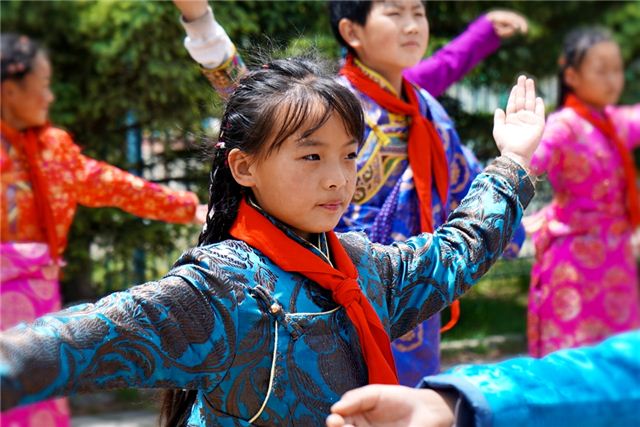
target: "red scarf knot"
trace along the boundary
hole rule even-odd
[[[333,290],[332,295],[335,302],[342,306],[346,308],[350,307],[353,303],[360,304],[363,296],[362,292],[356,280],[352,278],[348,278],[340,282],[337,287]]]
[[[332,292],[334,300],[343,307],[357,332],[366,364],[370,383],[398,384],[389,338],[376,312],[362,292],[357,281],[357,269],[334,233],[327,232],[327,241],[332,258],[335,263],[336,269],[311,251],[292,239],[256,209],[243,200],[240,205],[237,217],[229,233],[235,238],[243,241],[266,256],[282,270],[303,275],[321,287]]]

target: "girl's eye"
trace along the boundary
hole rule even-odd
[[[315,161],[320,160],[320,156],[317,154],[308,154],[310,155],[303,156],[302,159],[304,160],[311,161]]]
[[[357,158],[357,153],[355,152],[351,152],[353,153],[350,153],[345,157],[349,160],[353,160]]]

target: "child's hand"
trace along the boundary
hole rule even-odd
[[[207,0],[172,0],[176,6],[180,11],[186,22],[190,22],[202,16],[207,12],[208,4]]]
[[[331,408],[332,413],[326,420],[327,427],[350,427],[354,426],[365,427],[383,426],[388,427],[416,427],[420,426],[449,427],[454,423],[454,415],[453,410],[456,399],[452,396],[444,396],[434,390],[424,389],[417,389],[401,386],[377,385],[370,385],[349,391],[336,403]]]
[[[531,159],[539,143],[543,132],[545,121],[543,100],[535,95],[535,88],[534,81],[520,75],[516,85],[512,88],[505,111],[497,109],[494,115],[494,123],[493,136],[502,155],[507,156],[519,163],[525,168],[529,168]]]
[[[486,18],[492,23],[495,33],[502,39],[511,37],[518,33],[526,34],[528,31],[528,23],[526,18],[519,14],[508,10],[495,10],[486,14]]]

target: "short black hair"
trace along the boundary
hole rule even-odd
[[[367,0],[354,0],[350,1],[330,0],[328,3],[329,8],[330,22],[331,28],[337,41],[351,53],[356,54],[353,50],[340,34],[339,27],[340,20],[344,18],[363,26],[365,25],[373,4],[373,1]]]

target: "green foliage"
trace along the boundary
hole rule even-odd
[[[469,293],[460,299],[461,315],[460,320],[454,328],[443,334],[443,341],[452,341],[471,338],[484,338],[491,335],[525,335],[529,277],[532,259],[521,258],[516,260],[499,260]],[[443,320],[450,317],[447,309],[443,315]]]
[[[148,132],[158,131],[166,141],[188,138],[203,133],[202,119],[220,114],[220,102],[188,56],[182,44],[183,31],[178,22],[178,13],[170,1],[4,1],[0,3],[1,30],[25,33],[41,40],[49,49],[54,69],[54,90],[57,96],[52,112],[52,122],[69,130],[87,154],[125,168],[132,167],[126,161],[124,116],[130,111],[136,112],[141,128]],[[485,2],[427,2],[432,33],[430,45],[434,50],[463,30],[467,24],[484,11],[497,8],[508,8],[521,12],[531,20],[530,36],[507,41],[501,50],[478,67],[466,78],[466,82],[491,86],[505,91],[517,73],[524,72],[537,77],[554,75],[562,36],[577,25],[598,23],[608,25],[615,31],[629,66],[625,102],[638,102],[640,98],[640,2],[559,2],[489,1]],[[137,219],[116,209],[82,209],[78,212],[70,238],[64,282],[68,300],[120,288],[136,281],[131,260],[137,247],[147,252],[147,270],[144,278],[151,279],[161,275],[180,251],[195,242],[198,229]],[[216,16],[246,59],[258,53],[276,50],[278,56],[305,53],[315,46],[324,57],[336,59],[340,52],[330,30],[325,2],[315,1],[254,1],[227,1],[213,4]],[[456,121],[463,141],[469,141],[482,160],[496,155],[490,132],[492,119],[487,115],[466,115],[452,100],[444,100]],[[186,177],[171,179],[197,190],[202,200],[206,198],[207,162],[201,162],[203,166],[188,170]],[[196,151],[166,151],[162,161],[170,171],[178,161],[201,157]],[[99,258],[104,265],[94,265],[88,252],[91,243],[98,243],[104,253]],[[100,279],[101,287],[92,286],[92,278]]]

